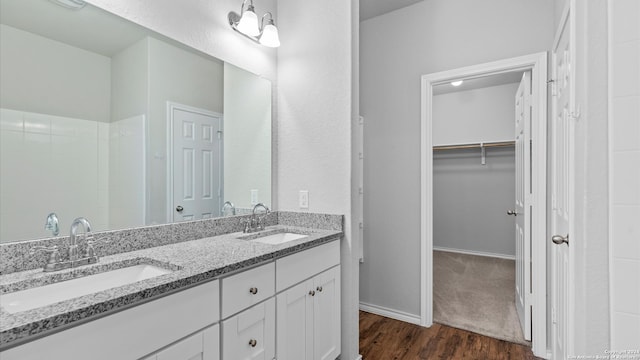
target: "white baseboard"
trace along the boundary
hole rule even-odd
[[[358,357],[354,360],[363,360],[363,359],[362,355],[358,355]]]
[[[448,252],[459,253],[464,254],[481,256],[499,258],[511,260],[515,260],[515,256],[513,255],[500,254],[487,252],[468,250],[457,249],[453,248],[439,247],[433,246],[433,250]]]
[[[420,325],[420,316],[380,306],[360,302],[359,306],[360,310],[382,316],[405,322]]]

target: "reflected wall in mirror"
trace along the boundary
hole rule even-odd
[[[226,201],[233,202],[239,210],[248,209],[257,201],[271,205],[271,85],[269,81],[228,64],[90,5],[72,11],[47,0],[0,0],[0,195],[0,242],[50,237],[53,233],[44,227],[47,214],[55,212],[59,220],[60,235],[65,235],[74,218],[84,216],[90,220],[94,231],[126,228],[182,220],[222,216],[221,205]],[[184,211],[176,216],[176,208],[190,209],[194,200],[201,207],[190,216]]]

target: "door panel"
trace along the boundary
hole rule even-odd
[[[333,360],[339,355],[341,342],[340,335],[340,265],[322,273],[314,278],[314,283],[315,295],[313,296],[314,324],[314,355],[313,360]]]
[[[569,244],[569,235],[571,222],[572,182],[573,144],[574,84],[574,73],[572,35],[574,23],[571,7],[564,12],[552,54],[553,91],[551,124],[552,138],[551,156],[553,160],[552,169],[552,218],[551,231],[553,235],[558,235],[558,241],[565,237],[567,242],[559,241],[559,244],[552,243],[551,255],[552,273],[552,350],[554,359],[566,359],[570,353],[568,344],[569,340],[569,319],[570,281],[571,262]]]
[[[172,107],[173,135],[172,143],[173,149],[173,172],[172,207],[173,221],[184,221],[210,218],[219,216],[222,180],[222,142],[218,135],[221,131],[221,117],[184,109]]]
[[[525,340],[531,340],[531,203],[531,83],[531,71],[526,71],[523,76],[515,97],[515,129],[516,171],[515,216],[516,214],[515,229],[516,251],[516,307]]]
[[[309,292],[313,287],[313,280],[307,280],[277,295],[277,359],[282,360],[289,360],[312,359],[312,353],[313,333],[312,329],[313,317],[313,303],[312,298]]]

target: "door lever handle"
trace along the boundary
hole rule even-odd
[[[514,210],[508,210],[507,213],[507,215],[510,215],[517,216],[517,212]]]
[[[569,235],[567,234],[566,236],[556,235],[552,236],[552,242],[556,244],[560,245],[564,243],[569,244]]]

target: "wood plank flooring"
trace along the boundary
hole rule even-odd
[[[430,329],[361,311],[359,327],[360,333],[360,353],[364,360],[403,360],[426,359],[510,359],[517,360],[540,359],[532,355],[530,347],[504,341],[435,323]]]

